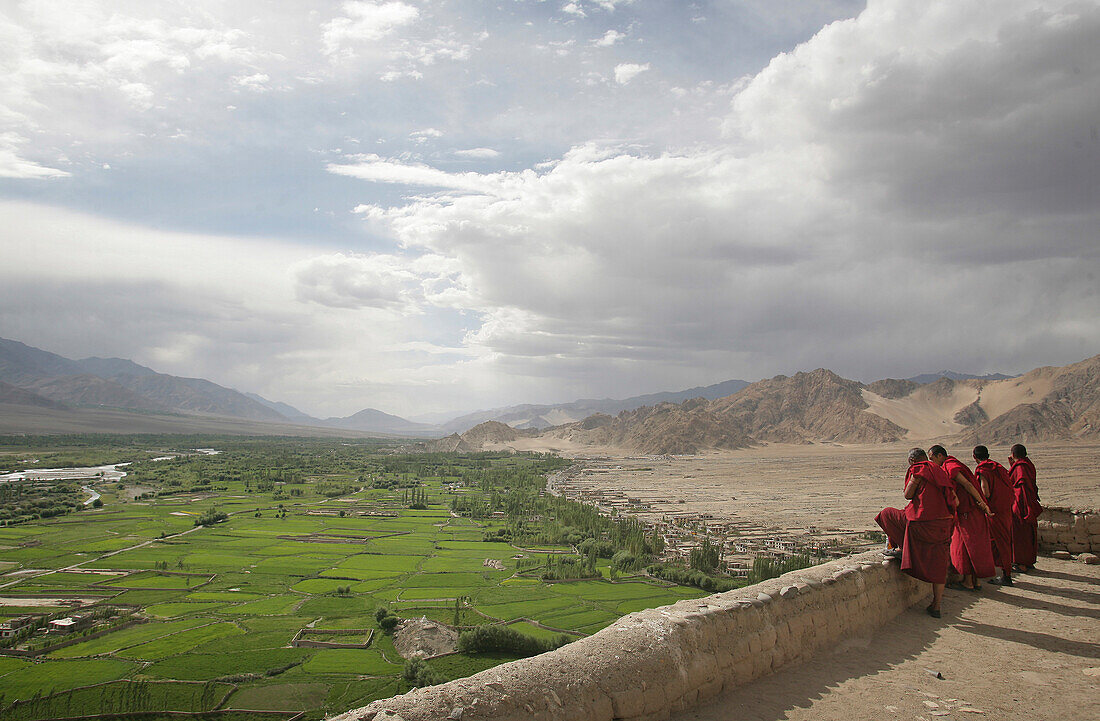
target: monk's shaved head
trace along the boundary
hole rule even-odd
[[[928,451],[928,455],[931,457],[940,456],[948,456],[946,449],[941,445],[933,445]]]
[[[1018,459],[1022,459],[1027,458],[1027,450],[1023,444],[1015,444],[1010,448],[1010,453],[1014,458]]]
[[[926,461],[928,460],[928,455],[922,448],[914,448],[909,451],[908,459],[910,464]]]
[[[974,447],[973,451],[973,455],[976,460],[980,461],[989,460],[989,452],[987,447],[983,445],[979,445]]]

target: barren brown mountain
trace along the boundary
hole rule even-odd
[[[589,447],[605,447],[650,454],[689,454],[708,449],[734,449],[765,442],[862,444],[941,439],[963,442],[1005,443],[1097,437],[1100,433],[1100,356],[1061,368],[1038,368],[1020,377],[1001,380],[953,380],[945,376],[926,384],[888,378],[865,386],[824,369],[759,381],[730,396],[712,401],[697,399],[678,404],[666,403],[621,413],[614,417],[602,414],[546,430],[539,435],[550,448],[558,441]],[[493,442],[488,433],[467,438],[474,449]]]
[[[781,376],[755,383],[735,395],[712,402],[711,410],[742,429],[756,440],[790,443],[823,441],[845,443],[875,443],[899,440],[906,430],[887,419],[866,412],[868,405],[862,397],[862,384],[845,379],[828,370],[818,369],[809,373],[798,373],[791,377]]]
[[[20,406],[46,408],[61,410],[67,409],[65,405],[11,384],[0,381],[0,404],[9,404],[13,406]]]
[[[27,383],[25,388],[44,397],[73,406],[99,406],[163,412],[170,411],[169,407],[134,392],[111,380],[88,374],[82,374],[38,379]]]

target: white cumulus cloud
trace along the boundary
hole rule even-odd
[[[343,15],[333,19],[324,25],[323,41],[326,54],[333,55],[352,52],[349,47],[360,43],[379,40],[393,33],[398,29],[415,21],[419,15],[419,10],[414,6],[398,1],[380,3],[351,0],[342,4]]]
[[[626,84],[642,73],[647,71],[651,68],[648,63],[644,64],[630,63],[623,63],[615,66],[614,71],[615,81],[620,84]]]

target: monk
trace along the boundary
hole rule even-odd
[[[950,554],[952,565],[962,577],[961,582],[952,583],[951,587],[960,590],[979,591],[979,578],[990,578],[996,574],[991,544],[989,525],[987,518],[992,512],[980,489],[980,484],[969,468],[947,452],[942,445],[934,445],[929,450],[930,460],[945,471],[954,484],[958,502],[956,510],[956,522],[952,536]]]
[[[989,522],[994,562],[1001,570],[1001,577],[989,580],[994,585],[1012,586],[1011,568],[1014,561],[1013,550],[1013,510],[1015,494],[1008,470],[998,462],[990,458],[988,448],[982,444],[973,448],[973,457],[976,463],[975,474],[979,480],[982,492],[994,512]]]
[[[1017,571],[1029,571],[1034,569],[1038,550],[1038,519],[1043,509],[1041,505],[1037,487],[1035,467],[1027,455],[1027,450],[1023,444],[1014,444],[1010,450],[1010,476],[1014,489],[1013,526],[1014,566]]]
[[[910,501],[905,509],[885,508],[874,519],[887,535],[892,550],[885,555],[901,559],[901,570],[915,578],[932,584],[933,600],[925,611],[934,618],[941,618],[941,602],[946,582],[954,517],[953,509],[957,503],[952,481],[940,467],[928,460],[927,454],[923,449],[915,448],[909,452],[909,462],[904,489],[904,497]]]

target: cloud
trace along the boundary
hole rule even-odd
[[[489,148],[480,147],[471,149],[457,150],[453,152],[454,155],[462,158],[473,159],[493,159],[500,156],[499,151]]]
[[[382,158],[374,154],[359,154],[347,157],[353,163],[347,164],[332,163],[327,166],[329,171],[333,173],[380,183],[420,186],[455,190],[476,193],[499,194],[505,190],[503,181],[507,176],[488,176],[471,172],[461,173],[450,173],[422,164],[410,164]]]
[[[596,5],[607,11],[612,12],[620,6],[624,6],[633,4],[634,0],[592,0]]]
[[[401,27],[413,23],[419,16],[419,10],[414,6],[401,2],[390,2],[378,3],[354,0],[342,3],[343,16],[334,18],[323,26],[323,41],[325,53],[331,56],[341,55],[349,57],[354,55],[353,46],[366,42],[379,40],[393,33]]]
[[[27,140],[12,132],[0,133],[0,177],[23,179],[59,178],[69,176],[68,172],[58,169],[45,166],[21,156],[19,148],[26,144]]]
[[[624,84],[628,83],[640,74],[649,70],[649,64],[623,63],[615,66],[614,73],[615,81],[620,84]]]
[[[876,2],[855,20],[834,23],[742,85],[729,110],[725,143],[678,153],[647,154],[624,146],[581,146],[540,172],[460,174],[373,158],[353,173],[371,180],[452,189],[460,194],[413,198],[406,206],[375,213],[404,248],[452,260],[464,290],[449,299],[481,319],[464,341],[509,373],[545,378],[585,377],[626,384],[659,367],[672,374],[710,369],[710,377],[765,375],[826,365],[858,378],[940,367],[945,355],[973,370],[1025,370],[1052,357],[1072,359],[1093,355],[1100,340],[1100,321],[1095,314],[1100,248],[1092,240],[1100,215],[1097,175],[1094,100],[1099,95],[1100,59],[1088,51],[1100,38],[1100,8],[1081,6],[1070,23],[1058,3],[1022,2],[995,10],[979,2],[947,2],[916,6],[900,2]],[[976,330],[1026,318],[1050,318],[1004,339],[996,353],[974,340]]]
[[[386,308],[411,307],[410,296],[417,277],[401,258],[382,254],[366,255],[336,253],[311,258],[292,267],[291,272],[295,279],[297,298],[333,308]]]
[[[263,91],[269,89],[268,84],[271,80],[270,76],[264,73],[255,73],[250,75],[235,77],[237,84],[250,90],[259,91]]]
[[[609,47],[614,45],[627,36],[626,35],[615,30],[611,29],[606,32],[602,37],[594,41],[593,44],[598,47]]]
[[[579,3],[575,2],[569,2],[562,6],[562,12],[579,17],[586,17],[586,14]]]

